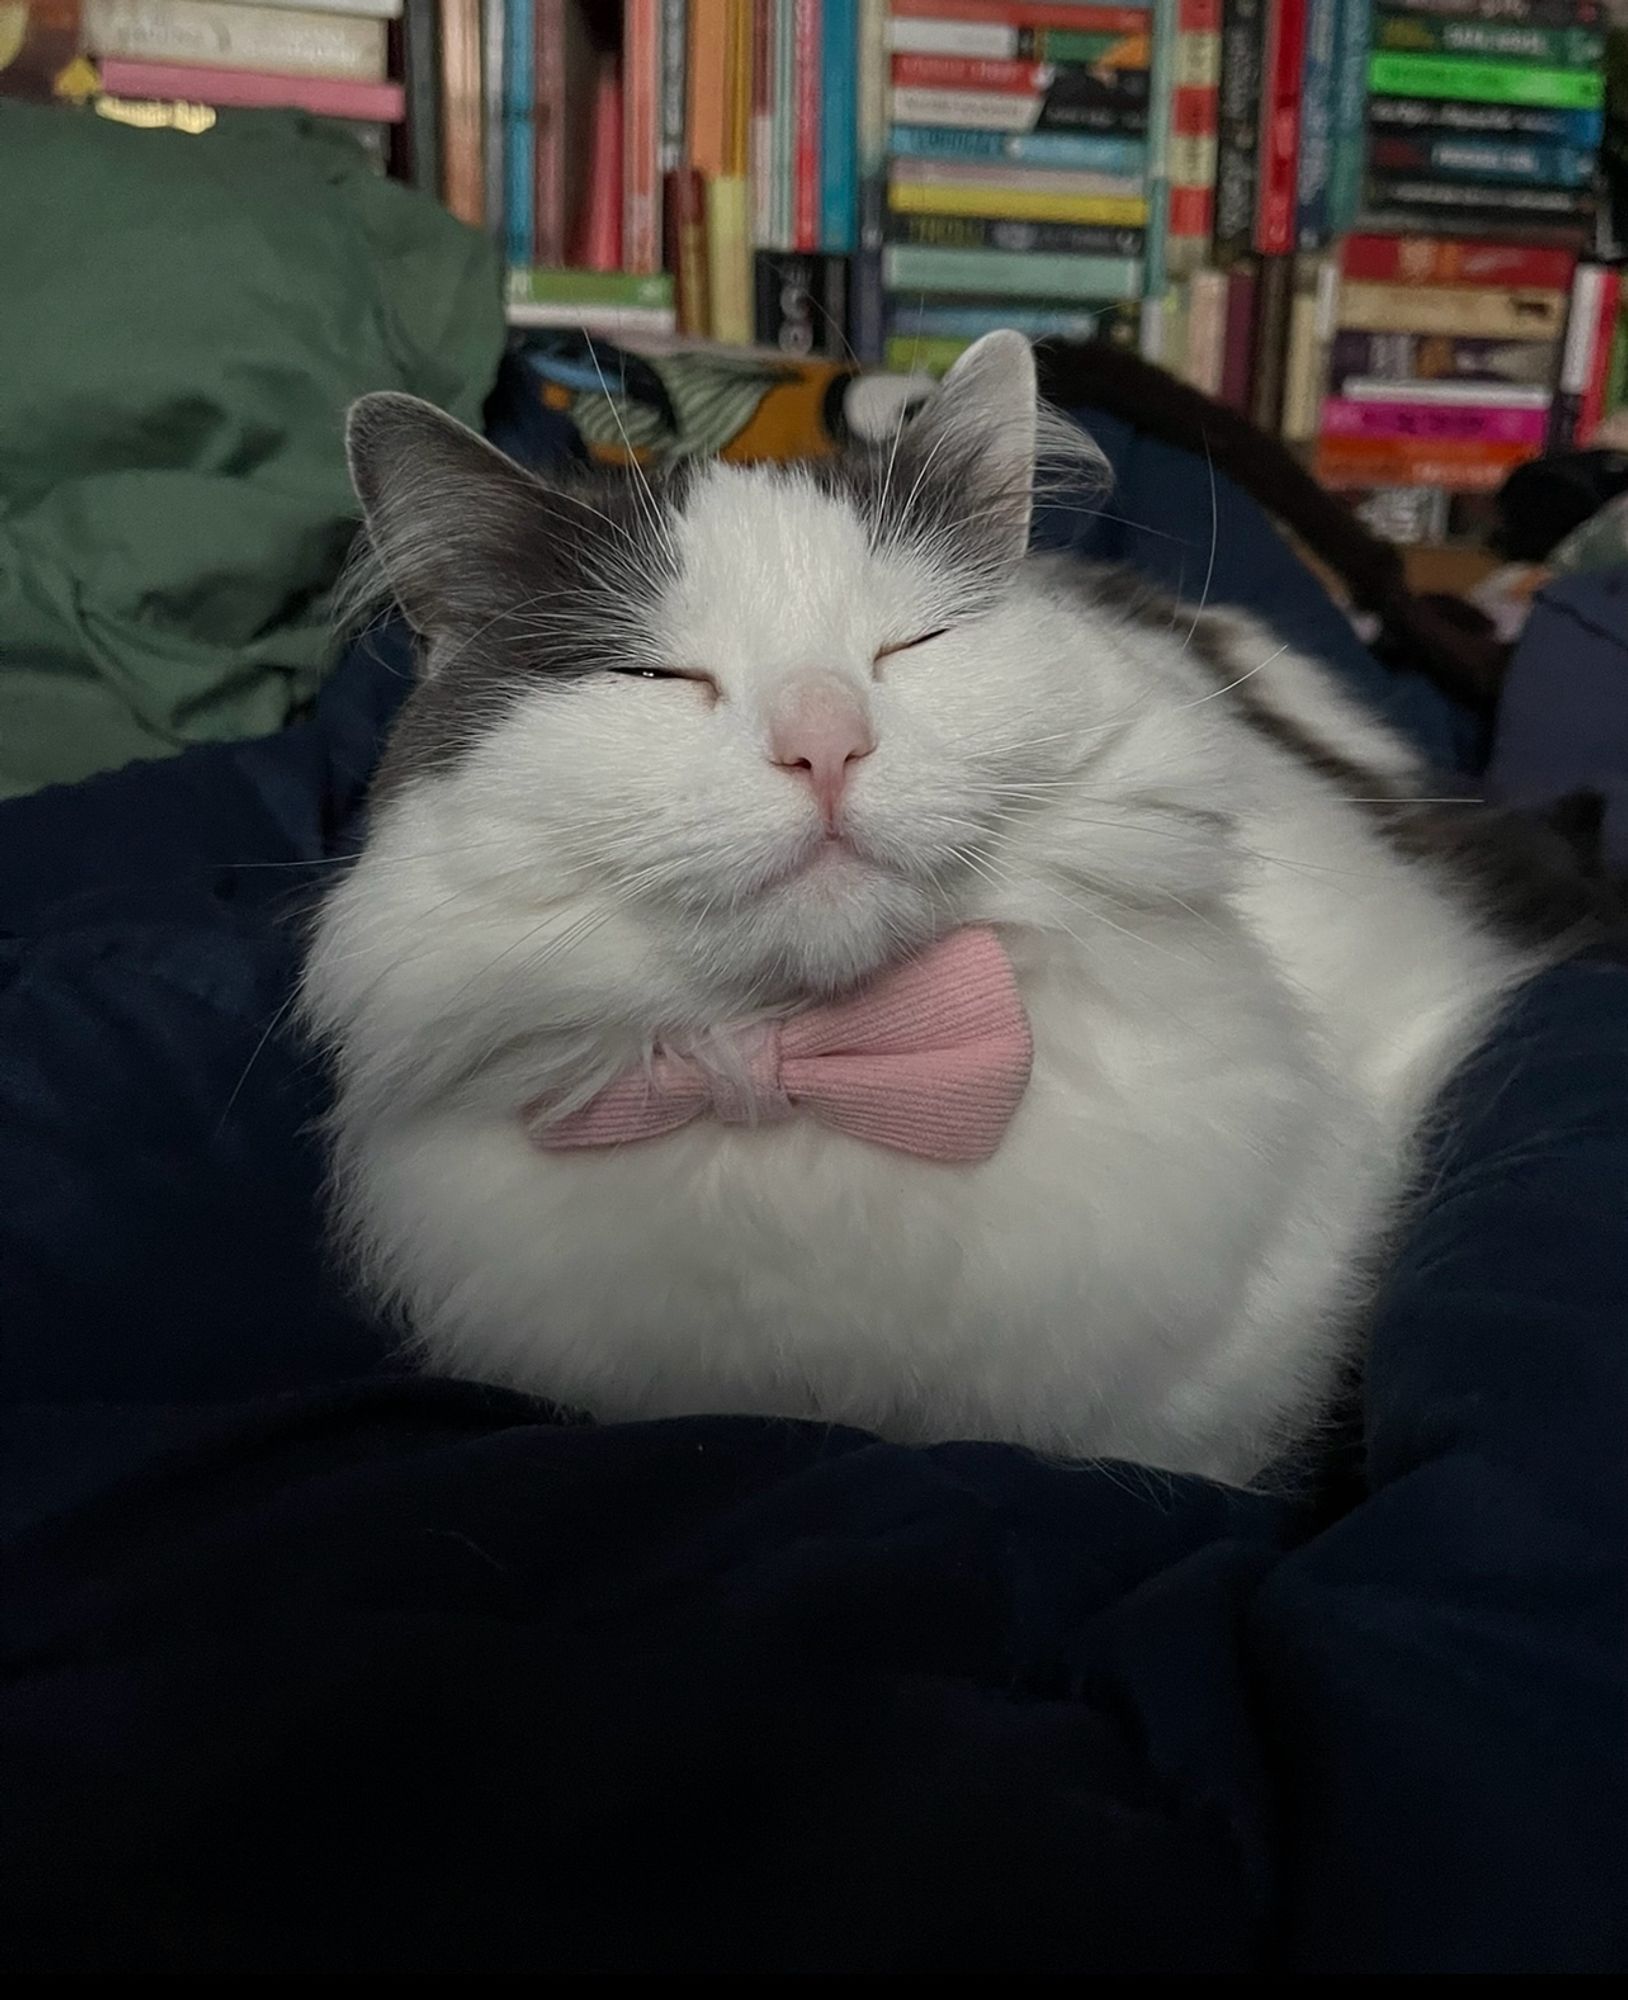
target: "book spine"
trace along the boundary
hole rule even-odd
[[[734,345],[748,345],[752,338],[751,254],[749,242],[745,177],[725,174],[708,181],[706,188],[707,257],[710,290],[709,328],[712,338]]]
[[[1185,366],[1186,379],[1195,387],[1214,398],[1222,389],[1226,336],[1228,277],[1224,271],[1208,269],[1195,272],[1189,284],[1189,312]]]
[[[887,47],[892,53],[1004,58],[1017,55],[1026,31],[994,21],[970,21],[894,18],[888,24]]]
[[[1407,282],[1422,284],[1478,285],[1565,290],[1571,285],[1576,259],[1571,252],[1535,246],[1458,241],[1447,238],[1413,238],[1361,233],[1346,237],[1341,254],[1341,268],[1346,279],[1392,284]]]
[[[1506,21],[1565,26],[1595,27],[1601,24],[1604,11],[1603,0],[1406,0],[1405,12],[1411,16],[1432,19],[1457,20],[1496,18]]]
[[[1449,441],[1542,449],[1549,421],[1544,409],[1508,408],[1495,404],[1473,405],[1406,400],[1385,401],[1332,397],[1324,401],[1320,431],[1325,438],[1402,438],[1433,445]]]
[[[639,274],[661,270],[660,126],[662,86],[659,0],[624,0],[623,107],[623,256],[626,268]]]
[[[982,217],[1000,220],[1103,224],[1145,228],[1150,206],[1142,195],[1073,195],[967,183],[945,186],[893,181],[889,189],[889,208],[895,214]]]
[[[1565,66],[1596,64],[1604,54],[1604,36],[1595,29],[1578,26],[1546,26],[1507,21],[1422,16],[1386,11],[1380,13],[1374,27],[1373,46],[1378,49],[1413,54],[1447,54]]]
[[[1256,311],[1249,405],[1250,418],[1261,428],[1276,435],[1282,414],[1289,331],[1293,300],[1293,261],[1288,255],[1262,257],[1257,270]]]
[[[1621,316],[1622,292],[1622,272],[1620,268],[1603,269],[1603,282],[1597,311],[1593,349],[1588,376],[1583,392],[1575,441],[1580,444],[1591,444],[1595,432],[1607,413],[1607,400],[1613,371],[1614,357]]]
[[[891,187],[907,187],[1004,189],[1041,194],[1145,200],[1145,185],[1140,176],[1053,169],[1000,160],[968,160],[938,161],[898,158],[890,164],[889,181]]]
[[[506,290],[510,304],[528,303],[540,306],[628,308],[644,311],[668,311],[673,306],[674,281],[666,275],[636,276],[622,271],[594,272],[569,268],[534,268],[512,268],[507,275]]]
[[[997,22],[1019,27],[1052,27],[1089,32],[1137,33],[1145,30],[1147,24],[1146,5],[1110,6],[1064,4],[1044,4],[1042,0],[891,0],[891,13],[895,18],[949,21]]]
[[[1551,339],[1559,337],[1565,319],[1566,293],[1551,290],[1352,281],[1348,277],[1341,288],[1340,325],[1370,331],[1494,336],[1519,339]]]
[[[224,108],[293,108],[328,117],[389,124],[400,123],[405,113],[404,94],[400,83],[336,80],[324,77],[287,75],[107,58],[98,66],[103,90],[109,95],[138,99],[172,99]]]
[[[505,86],[503,132],[505,182],[504,247],[507,263],[524,266],[531,260],[534,235],[535,159],[534,105],[536,100],[533,29],[534,23],[533,0],[505,0]]]
[[[893,88],[890,93],[890,118],[897,124],[958,127],[1018,133],[1036,131],[1076,133],[1108,133],[1140,137],[1149,129],[1145,88],[1121,95],[1109,89],[1092,99],[1026,96],[1010,93],[971,91],[959,92]]]
[[[1594,70],[1488,63],[1468,58],[1411,56],[1376,51],[1369,61],[1369,87],[1374,95],[1475,101],[1590,111],[1600,109],[1604,102],[1604,75]]]
[[[483,158],[485,180],[484,203],[487,230],[501,248],[505,240],[505,215],[507,184],[504,138],[505,98],[506,18],[509,0],[483,0],[481,16],[482,68]]]
[[[570,261],[592,271],[607,273],[619,272],[622,262],[622,95],[619,65],[606,56],[596,63],[590,116],[588,190],[581,217],[577,221],[577,238],[570,250]]]
[[[896,157],[938,160],[982,160],[1144,177],[1147,167],[1147,147],[1144,141],[1092,134],[1052,134],[1014,135],[944,127],[895,126],[887,133],[886,146]]]
[[[444,201],[453,214],[476,228],[484,222],[484,174],[481,151],[482,137],[480,49],[480,0],[440,0],[441,85]]]
[[[1384,173],[1438,175],[1451,180],[1465,178],[1489,182],[1508,181],[1550,187],[1582,187],[1591,180],[1595,154],[1577,148],[1517,142],[1507,143],[1453,136],[1375,134],[1368,154],[1373,171]]]
[[[1296,243],[1302,251],[1316,251],[1328,243],[1330,232],[1329,188],[1335,113],[1336,53],[1339,0],[1307,0],[1301,95],[1301,124],[1296,176]]]
[[[846,255],[854,250],[857,233],[857,99],[858,9],[856,0],[823,0],[821,69],[822,81],[820,247],[827,254]]]
[[[1227,270],[1226,314],[1220,398],[1228,407],[1247,414],[1253,370],[1256,273],[1251,264],[1239,263]]]
[[[1555,395],[1547,441],[1551,450],[1568,450],[1582,443],[1586,435],[1584,405],[1595,378],[1595,348],[1602,340],[1608,350],[1611,329],[1609,321],[1602,327],[1602,309],[1607,297],[1607,280],[1617,276],[1598,264],[1586,263],[1578,265],[1570,294]],[[1612,285],[1610,299],[1613,320],[1617,289]]]
[[[1333,113],[1327,188],[1327,219],[1330,235],[1337,237],[1352,229],[1361,206],[1365,145],[1365,117],[1368,104],[1367,71],[1373,0],[1336,0],[1333,100]]]
[[[1348,489],[1429,486],[1464,492],[1491,492],[1500,487],[1514,467],[1534,455],[1528,446],[1446,441],[1431,443],[1406,438],[1320,438],[1315,467],[1318,482],[1331,489]]]
[[[687,334],[706,336],[711,328],[711,286],[708,266],[706,180],[696,168],[684,167],[676,174],[676,292],[678,329]]]
[[[819,238],[821,174],[820,152],[821,106],[822,0],[797,0],[795,15],[796,47],[796,117],[793,248],[809,252],[817,251]]]
[[[378,82],[387,77],[386,29],[382,20],[224,3],[220,0],[83,0],[81,17],[84,45],[96,55]]]
[[[1531,139],[1588,148],[1598,146],[1604,130],[1603,112],[1557,110],[1517,105],[1459,103],[1417,98],[1374,97],[1368,100],[1368,123],[1378,132],[1429,130],[1492,137]],[[1363,80],[1366,87],[1366,53],[1363,62]]]
[[[406,13],[403,40],[410,178],[414,186],[435,199],[441,199],[443,178],[439,57],[435,0],[415,0]]]
[[[662,0],[660,35],[661,58],[660,135],[660,163],[663,176],[679,171],[684,161],[687,82],[688,0]]]
[[[1169,189],[1166,227],[1165,268],[1167,278],[1187,278],[1205,262],[1214,228],[1214,193],[1218,148],[1221,0],[1179,0],[1174,44],[1170,135],[1167,159]]]
[[[1339,285],[1338,266],[1333,257],[1322,253],[1302,253],[1296,260],[1287,343],[1279,434],[1286,443],[1307,444],[1317,437],[1320,411],[1326,387],[1330,346],[1334,335]]]
[[[1338,393],[1347,382],[1364,379],[1399,382],[1433,380],[1510,385],[1546,383],[1553,368],[1553,344],[1540,341],[1511,341],[1486,338],[1363,332],[1343,329],[1336,333],[1331,347],[1329,384]]]
[[[687,57],[687,95],[685,129],[686,162],[709,179],[729,172],[730,22],[728,0],[691,0]]]
[[[885,344],[884,364],[890,371],[907,375],[928,374],[942,376],[971,344],[969,340],[914,336],[889,336]]]
[[[1371,171],[1368,177],[1369,198],[1374,206],[1421,212],[1448,222],[1458,211],[1493,218],[1517,227],[1528,220],[1585,221],[1594,213],[1591,191],[1504,183],[1496,187],[1468,182],[1445,182]]]
[[[891,80],[897,88],[956,91],[995,91],[1019,94],[1042,94],[1050,85],[1054,73],[1051,65],[1041,62],[902,54],[895,54],[891,62]]]
[[[566,72],[564,0],[535,0],[533,32],[536,87],[534,118],[533,260],[542,264],[563,264],[567,254],[567,233],[563,128]]]
[[[760,4],[751,9],[752,50],[751,55],[750,165],[751,237],[754,248],[754,288],[757,252],[782,249],[776,203],[774,108],[776,66],[775,37],[777,12],[771,4]]]
[[[1300,94],[1304,61],[1306,0],[1268,0],[1260,121],[1259,169],[1254,248],[1264,256],[1286,255],[1294,246],[1297,166],[1300,137]]]
[[[1143,308],[1138,329],[1138,346],[1144,358],[1156,362],[1163,360],[1165,322],[1161,308],[1168,285],[1168,262],[1172,124],[1175,88],[1175,52],[1179,15],[1179,0],[1153,0],[1149,69],[1147,201],[1149,222],[1141,271]]]
[[[884,272],[889,288],[905,291],[971,293],[994,297],[1115,300],[1137,293],[1141,277],[1140,260],[1116,258],[1048,257],[990,251],[961,251],[891,245],[884,254]]]
[[[1035,254],[1141,257],[1145,246],[1144,230],[1106,225],[1006,221],[989,218],[930,215],[892,215],[889,220],[886,240],[893,243],[925,245],[969,250],[990,249]]]
[[[797,59],[796,0],[772,0],[774,19],[773,43],[775,59],[773,129],[774,151],[774,245],[789,250],[795,242],[795,203],[797,119]]]
[[[1041,306],[930,304],[911,301],[892,308],[888,318],[888,332],[894,335],[951,338],[970,341],[994,330],[1012,329],[1033,338],[1056,337],[1086,340],[1094,336],[1102,317],[1098,311],[1073,309],[1058,304]]]
[[[887,0],[860,0],[858,54],[857,150],[858,184],[858,247],[853,261],[851,306],[853,346],[863,365],[879,364],[885,339],[885,296],[882,281],[882,255],[887,218],[886,186],[888,141]]]
[[[1213,246],[1217,261],[1226,266],[1249,253],[1253,244],[1258,174],[1258,146],[1265,22],[1264,0],[1225,0],[1222,34],[1217,170]]]

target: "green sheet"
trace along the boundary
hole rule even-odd
[[[202,135],[129,129],[84,110],[1,104],[0,118],[0,794],[16,793],[200,742],[274,730],[311,697],[332,657],[327,603],[356,524],[342,456],[342,412],[355,395],[381,387],[409,390],[476,424],[504,346],[500,274],[494,246],[421,195],[376,175],[347,134],[296,113],[237,113]]]

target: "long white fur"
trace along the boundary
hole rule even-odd
[[[429,1366],[522,1386],[609,1419],[708,1411],[819,1417],[909,1440],[984,1437],[1245,1481],[1317,1418],[1346,1359],[1434,1097],[1527,967],[1430,867],[1398,858],[1363,808],[1251,726],[1184,646],[1186,618],[1166,634],[1089,609],[1058,559],[1029,558],[991,609],[873,668],[875,654],[943,623],[956,592],[928,549],[874,553],[857,516],[813,483],[721,466],[703,476],[674,526],[681,566],[651,637],[670,664],[711,674],[719,688],[605,676],[516,696],[454,769],[413,779],[379,806],[365,851],[323,909],[304,1004],[337,1063],[336,1178],[346,1235],[374,1292],[397,1305]],[[838,989],[946,929],[992,923],[1011,952],[1034,1029],[1034,1079],[1000,1150],[985,1166],[946,1168],[862,1145],[804,1120],[749,1131],[707,1122],[625,1149],[549,1154],[527,1142],[516,1108],[544,1094],[573,1106],[659,1041],[702,1046],[717,1027]],[[764,708],[781,676],[812,665],[844,675],[870,706],[878,744],[852,782],[852,829],[867,858],[784,880],[820,837],[808,792],[764,755]],[[1265,629],[1234,621],[1239,670],[1276,710],[1394,782],[1419,776],[1410,750]],[[1032,363],[1009,334],[985,344],[930,418],[1005,454],[1034,435]]]

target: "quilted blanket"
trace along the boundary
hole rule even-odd
[[[1388,1271],[1363,1383],[1313,1477],[1292,1494],[1244,1495],[1113,1465],[1060,1469],[987,1444],[908,1449],[814,1426],[717,1419],[596,1428],[515,1396],[414,1377],[324,1263],[319,1220],[321,1073],[286,1022],[302,908],[342,859],[406,661],[392,634],[353,655],[303,726],[15,801],[0,810],[0,1308],[5,1400],[0,1964],[45,1972],[1608,1972],[1624,1965],[1624,1337],[1628,1308],[1628,974],[1582,961],[1540,980],[1452,1094],[1421,1203]],[[1204,464],[1100,425],[1120,482],[1110,502],[1051,511],[1047,536],[1261,614],[1341,669],[1449,759],[1458,723],[1423,685],[1381,673],[1263,517]]]

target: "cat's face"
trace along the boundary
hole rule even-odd
[[[996,336],[973,353],[890,454],[804,469],[707,467],[646,489],[620,474],[561,488],[529,479],[427,407],[398,398],[369,398],[352,423],[352,459],[375,546],[397,597],[424,640],[425,678],[408,703],[381,777],[382,795],[435,786],[461,837],[503,854],[503,895],[538,910],[553,896],[616,901],[727,986],[773,994],[841,987],[957,920],[967,888],[989,882],[1018,788],[1044,775],[1062,756],[1055,648],[1035,643],[1034,611],[1009,588],[1028,535],[1037,422],[1032,361],[1019,336]]]

